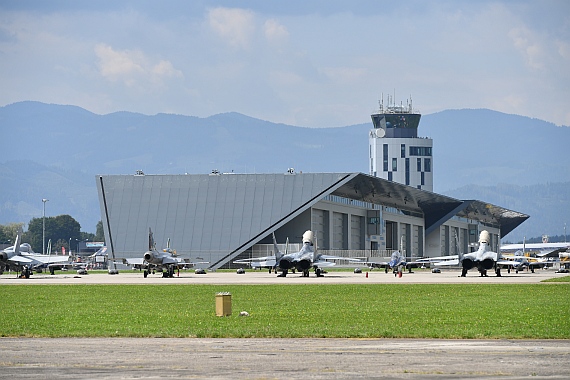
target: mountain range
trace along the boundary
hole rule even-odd
[[[310,128],[274,123],[253,118],[234,112],[215,115],[205,118],[168,114],[147,115],[125,112],[98,115],[79,107],[26,101],[0,107],[0,128],[3,144],[0,168],[0,224],[15,222],[28,222],[34,217],[42,217],[42,198],[47,198],[46,216],[69,214],[79,221],[84,231],[93,232],[100,215],[95,179],[96,174],[134,174],[136,170],[142,170],[147,174],[195,174],[212,172],[261,173],[285,172],[288,168],[308,172],[368,172],[368,134],[372,122],[334,128]],[[570,160],[565,152],[570,142],[570,128],[531,118],[484,109],[445,110],[422,116],[418,135],[433,138],[434,191],[460,199],[477,199],[531,215],[529,219],[506,237],[511,242],[546,234],[561,235],[570,209]]]

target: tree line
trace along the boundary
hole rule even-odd
[[[76,249],[79,241],[104,241],[103,226],[101,220],[96,225],[96,234],[80,231],[81,226],[74,218],[69,215],[61,215],[53,217],[45,217],[45,244],[46,250],[50,239],[52,243],[52,251],[60,250],[63,246],[68,253],[72,248]],[[25,242],[30,244],[34,252],[42,252],[43,248],[43,229],[44,217],[32,218],[28,225],[28,229],[23,234],[21,242]],[[19,230],[23,229],[25,223],[12,223],[5,225],[0,225],[0,244],[9,245],[13,245]]]

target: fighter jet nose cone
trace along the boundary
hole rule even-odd
[[[313,233],[310,229],[303,234],[303,240],[302,238],[303,244],[308,243],[313,243]]]
[[[484,230],[480,232],[479,243],[485,243],[489,244],[490,240],[490,235],[488,231]]]

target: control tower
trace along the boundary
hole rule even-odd
[[[369,134],[369,151],[370,175],[407,185],[423,190],[433,192],[433,162],[432,155],[433,139],[418,137],[418,128],[421,116],[419,112],[413,110],[411,98],[405,104],[395,105],[394,99],[388,96],[388,105],[384,106],[383,97],[379,104],[379,110],[371,115],[373,127]]]

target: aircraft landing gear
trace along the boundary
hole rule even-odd
[[[466,275],[468,271],[467,269],[463,268],[462,271],[461,277],[466,277]]]
[[[316,268],[315,271],[316,276],[318,277],[322,277],[324,276],[323,271],[321,268]]]
[[[286,270],[282,270],[281,274],[277,275],[277,277],[286,277],[286,276],[288,272],[288,270],[284,269]]]
[[[144,278],[148,278],[147,277],[149,273],[147,270],[144,270],[143,274]]]

